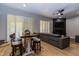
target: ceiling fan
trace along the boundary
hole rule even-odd
[[[59,16],[63,16],[64,15],[64,11],[66,11],[66,9],[70,8],[66,6],[63,8],[59,8],[59,9],[54,11],[53,15]]]
[[[54,11],[53,15],[55,18],[59,17],[57,18],[62,18],[64,15],[65,8],[61,8],[59,9]]]
[[[61,9],[57,11],[57,15],[63,15],[63,13],[64,9]]]

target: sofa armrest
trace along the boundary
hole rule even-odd
[[[62,37],[61,39],[60,37],[59,46],[61,49],[71,46],[70,45],[70,38],[68,37]]]

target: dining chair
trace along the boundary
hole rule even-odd
[[[37,51],[41,51],[41,40],[40,39],[36,37],[32,37],[32,43],[33,41],[32,45],[33,43],[32,48],[35,52]]]
[[[19,38],[18,40],[15,36],[15,33],[14,33],[10,35],[11,41],[12,52],[12,56],[14,56],[15,55],[17,50],[19,50],[20,54],[18,55],[22,55],[23,51],[22,39]],[[17,39],[17,40],[16,41],[16,39]]]

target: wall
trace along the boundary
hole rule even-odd
[[[75,35],[79,35],[79,17],[75,17],[77,18],[67,19],[66,24],[66,29],[67,35],[71,37],[71,38],[75,38]]]
[[[7,29],[6,30],[7,27],[7,21],[5,16],[7,15],[3,14],[0,13],[0,40],[6,40],[7,38],[6,39],[7,35],[7,31],[6,33]]]
[[[9,14],[21,16],[29,17],[33,18],[34,22],[33,26],[34,24],[34,28],[33,31],[36,32],[40,32],[40,20],[46,20],[44,19],[48,20],[53,21],[49,18],[38,15],[26,12],[25,12],[21,10],[11,8],[4,6],[0,5],[0,40],[4,40],[2,39],[7,40],[7,15]],[[51,33],[52,31],[52,26],[51,27]],[[52,22],[50,23],[52,24]]]

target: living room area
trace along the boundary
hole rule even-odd
[[[79,23],[79,3],[4,3],[0,4],[0,56],[79,56],[79,27],[78,29]]]

